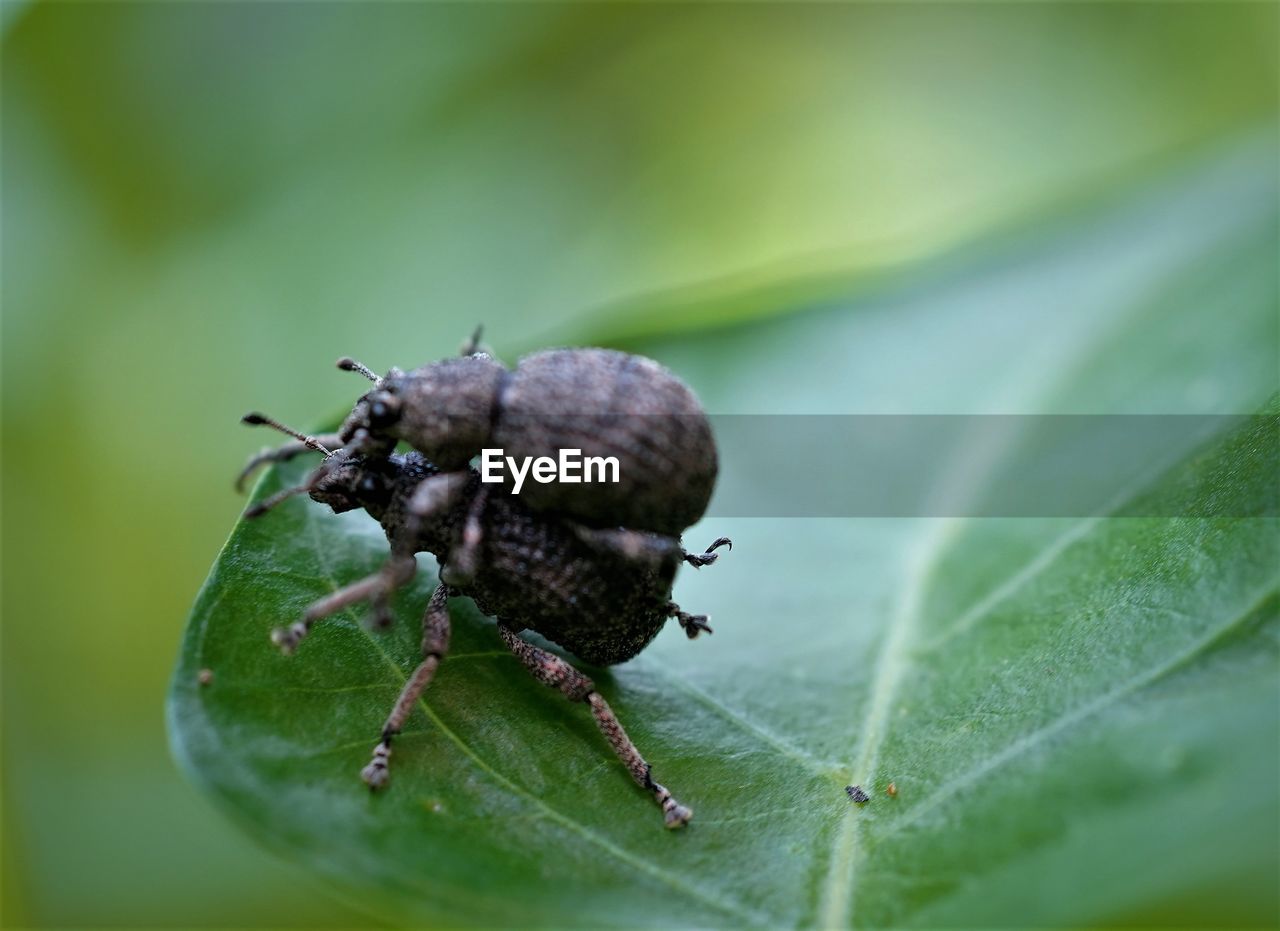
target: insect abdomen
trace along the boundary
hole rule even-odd
[[[534,509],[562,514],[598,528],[616,526],[676,535],[701,518],[709,502],[717,472],[716,449],[709,422],[696,397],[680,379],[652,360],[607,349],[561,349],[537,353],[523,359],[504,389],[491,442],[507,455],[519,458],[557,455],[560,449],[579,449],[583,460],[617,460],[617,481],[525,483],[520,496]]]

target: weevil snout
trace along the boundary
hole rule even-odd
[[[390,499],[394,489],[393,476],[371,466],[360,459],[353,457],[330,466],[314,483],[308,495],[315,501],[328,506],[336,513],[359,509],[364,509],[375,515],[382,513]]]

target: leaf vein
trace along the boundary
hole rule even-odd
[[[1269,585],[1257,598],[1253,599],[1243,611],[1223,623],[1211,628],[1172,656],[1099,697],[1060,716],[1053,721],[1015,740],[1002,751],[958,777],[947,781],[946,786],[930,794],[908,815],[896,821],[879,839],[884,840],[899,833],[911,824],[918,821],[939,805],[1018,757],[1062,732],[1124,699],[1148,687],[1187,664],[1208,650],[1217,642],[1247,621],[1278,589]]]

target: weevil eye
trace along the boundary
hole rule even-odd
[[[400,400],[389,392],[383,391],[372,396],[369,400],[368,417],[370,426],[374,428],[384,428],[390,426],[398,420],[400,415]]]

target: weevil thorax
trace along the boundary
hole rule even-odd
[[[440,470],[449,471],[465,467],[489,441],[493,423],[497,415],[501,390],[508,375],[506,368],[487,355],[478,355],[442,360],[405,373],[391,373],[366,397],[369,408],[371,429],[407,443],[421,452]]]

